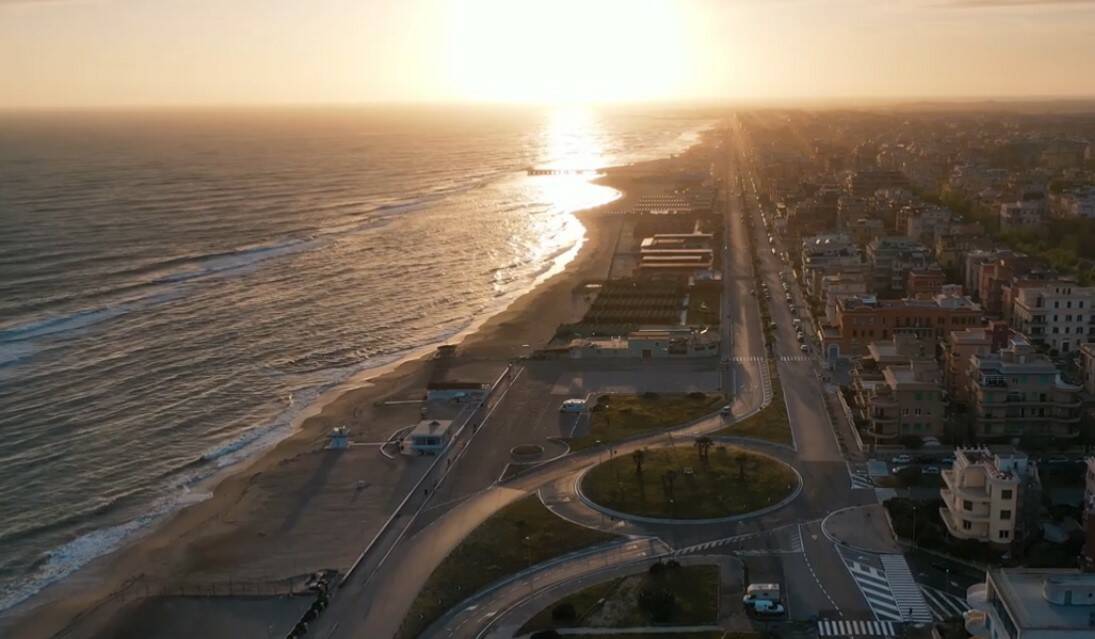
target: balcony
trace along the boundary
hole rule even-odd
[[[986,612],[976,610],[967,610],[963,615],[964,627],[969,634],[975,637],[982,638],[986,638],[990,636],[991,632],[989,628],[989,618]]]
[[[988,530],[987,525],[975,525],[968,529],[963,528],[961,524],[947,508],[944,507],[939,509],[940,518],[942,519],[949,533],[953,536],[960,539],[981,539],[987,536]]]

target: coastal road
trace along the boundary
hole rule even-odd
[[[596,463],[603,451],[591,450],[557,459],[512,480],[482,486],[496,471],[499,457],[528,416],[521,391],[514,389],[514,397],[500,399],[498,411],[482,425],[482,436],[470,443],[468,452],[453,466],[453,502],[428,514],[429,525],[414,525],[414,532],[394,546],[391,559],[354,574],[340,590],[329,609],[312,630],[315,637],[393,637],[415,597],[435,567],[474,528],[502,507],[555,481],[569,477]],[[743,200],[734,193],[741,151],[728,152],[721,168],[728,193],[723,245],[724,269],[724,337],[730,345],[727,372],[734,390],[732,406],[736,418],[759,409],[764,397],[760,371],[766,366],[762,326],[753,290],[753,269],[745,216],[750,213]],[[820,385],[809,363],[797,360],[779,364],[781,377],[785,377],[785,396],[800,455],[810,467],[803,493],[779,516],[800,521],[815,519],[858,498],[851,493],[851,483],[824,411],[819,411]],[[787,580],[795,570],[809,569],[819,580],[849,594],[842,611],[867,610],[865,602],[854,600],[856,590],[831,543],[820,540],[808,546],[805,553],[784,556],[776,554],[762,561]],[[719,538],[719,532],[707,533],[676,526],[659,537],[677,547]],[[723,426],[721,417],[713,416],[674,433],[680,438],[716,431]],[[802,614],[833,608],[820,588],[800,598]],[[617,454],[659,443],[660,435],[615,446]],[[727,529],[762,528],[763,517]],[[775,277],[779,264],[762,263],[764,277]],[[538,380],[541,390],[548,388],[550,375]],[[532,415],[532,421],[540,422],[544,415]],[[777,345],[777,355],[788,351]]]

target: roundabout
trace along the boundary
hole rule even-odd
[[[593,508],[619,518],[658,523],[708,523],[733,520],[778,508],[793,499],[801,489],[801,478],[795,469],[771,456],[737,447],[717,444],[709,440],[706,445],[641,449],[592,467],[578,478],[576,488],[583,501]]]

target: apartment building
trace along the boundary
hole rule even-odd
[[[853,272],[862,271],[864,267],[860,250],[849,235],[842,234],[831,234],[805,238],[801,245],[801,267],[808,294],[818,297],[820,281],[823,276],[844,271]]]
[[[970,356],[968,390],[974,429],[977,436],[985,438],[1012,438],[1028,435],[1062,438],[1072,438],[1078,436],[1082,411],[1080,395],[1082,388],[1065,382],[1061,379],[1057,368],[1050,359],[1038,353],[1023,335],[1014,334],[1009,339],[1009,346],[996,353],[976,353]]]
[[[897,236],[875,238],[866,247],[866,257],[871,269],[874,290],[881,292],[888,291],[903,292],[909,270],[924,268],[932,263],[931,253],[926,246],[908,238]]]
[[[1065,353],[1076,350],[1082,344],[1095,340],[1095,287],[1083,287],[1070,281],[1032,282],[1013,291],[1012,322],[1017,330],[1027,335],[1033,343],[1044,344],[1059,352]]]
[[[948,531],[953,537],[997,544],[1010,544],[1022,532],[1020,511],[1020,494],[1025,485],[1025,476],[1036,474],[1035,466],[1025,454],[996,455],[984,447],[956,448],[953,468],[942,470],[943,488],[939,491],[943,504],[939,512]]]
[[[1090,219],[1095,218],[1095,186],[1061,193],[1053,198],[1053,210],[1058,217],[1077,219]]]
[[[986,574],[985,582],[969,587],[966,602],[972,608],[964,614],[965,630],[979,639],[1085,639],[1095,636],[1095,573],[1068,569],[990,568]]]
[[[910,297],[921,299],[931,298],[942,292],[942,288],[946,283],[946,277],[944,271],[937,265],[933,264],[926,268],[910,270],[907,275],[906,294]]]
[[[975,354],[985,354],[995,352],[1006,346],[1011,331],[1005,322],[990,322],[989,325],[950,332],[944,347],[944,387],[951,397],[962,402],[969,402],[969,375],[970,357]]]
[[[943,434],[944,415],[943,390],[939,382],[941,373],[933,360],[915,360],[905,364],[894,364],[882,366],[880,375],[876,375],[864,368],[857,368],[853,375],[856,408],[868,423],[867,435],[877,442],[890,441],[909,435],[938,437]]]
[[[929,300],[904,299],[900,300],[879,300],[872,296],[842,298],[836,302],[835,321],[822,327],[822,345],[827,358],[863,354],[870,342],[890,339],[893,334],[906,333],[939,342],[950,332],[981,325],[981,308],[964,296],[956,295],[946,287],[944,292]]]
[[[1000,230],[1005,231],[1028,231],[1040,229],[1042,224],[1046,223],[1046,199],[1034,199],[1032,200],[1020,200],[1012,202],[1004,202],[1000,207]]]
[[[1095,344],[1089,343],[1080,344],[1081,363],[1083,378],[1082,384],[1085,391],[1090,395],[1095,396]]]

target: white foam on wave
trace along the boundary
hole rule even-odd
[[[124,523],[95,530],[81,535],[62,545],[47,552],[44,560],[30,576],[0,590],[0,613],[27,600],[49,585],[67,577],[97,558],[116,550],[140,533],[149,531],[154,523],[183,506],[199,502],[211,497],[211,493],[190,491],[186,489],[171,496],[162,498],[153,503],[143,515]]]

